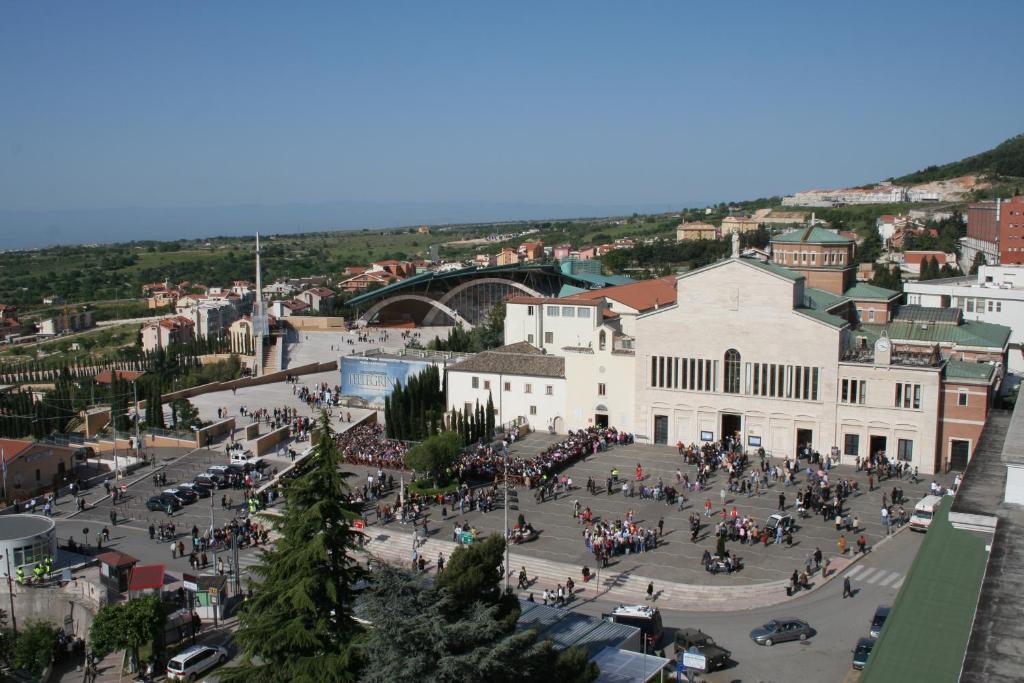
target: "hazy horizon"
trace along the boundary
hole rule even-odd
[[[78,4],[8,3],[0,6],[0,220],[1,248],[263,231],[282,232],[453,222],[556,218],[652,211],[785,194],[809,188],[855,186],[975,154],[1021,132],[1022,89],[1009,86],[1007,78],[1024,66],[1018,33],[1020,2],[1000,0],[974,5],[917,1],[839,5],[816,3],[586,3],[442,4],[407,2],[356,4],[312,0],[299,6],[224,2],[159,4],[108,0]]]

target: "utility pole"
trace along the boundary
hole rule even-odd
[[[214,520],[215,511],[214,504],[215,494],[211,491],[210,502],[210,529],[211,547],[213,555],[213,565],[215,576],[219,575],[217,568],[217,548],[215,536],[215,518]]]
[[[133,383],[133,395],[135,407],[135,412],[134,416],[135,420],[135,427],[136,449],[140,449],[141,445],[139,426],[140,421],[139,418],[139,405],[137,393],[137,378]]]
[[[10,605],[10,613],[12,628],[14,635],[17,636],[17,625],[14,606],[13,585],[13,577],[11,576],[10,559],[9,553],[5,554],[7,572],[6,575],[8,585]]]

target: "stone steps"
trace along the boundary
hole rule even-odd
[[[525,566],[531,583],[528,589],[516,591],[525,598],[531,591],[538,602],[544,589],[554,590],[571,576],[575,584],[577,599],[587,600],[599,599],[626,604],[642,604],[647,602],[646,590],[649,583],[654,583],[654,605],[677,610],[730,611],[755,608],[780,603],[790,599],[786,595],[787,580],[744,585],[712,585],[666,582],[635,574],[632,570],[620,571],[610,568],[601,571],[598,584],[597,569],[592,567],[592,580],[584,585],[579,567],[528,556],[513,549],[509,558],[512,571],[511,584],[516,585],[520,568]],[[368,554],[386,563],[410,567],[412,560],[412,534],[393,528],[372,527],[368,530],[369,540],[364,548]],[[453,542],[433,537],[417,549],[428,561],[428,571],[434,570],[438,551],[448,559],[458,546]]]

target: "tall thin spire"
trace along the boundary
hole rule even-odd
[[[259,233],[256,237],[256,291],[251,316],[254,339],[254,375],[259,376],[263,374],[264,368],[263,357],[264,339],[269,333],[269,321],[262,293],[262,281],[260,255]]]

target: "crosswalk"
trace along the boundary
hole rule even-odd
[[[880,587],[888,587],[897,590],[902,586],[906,577],[903,573],[888,570],[884,568],[869,567],[862,564],[858,564],[848,571],[845,576],[862,584],[867,584],[876,585]]]

